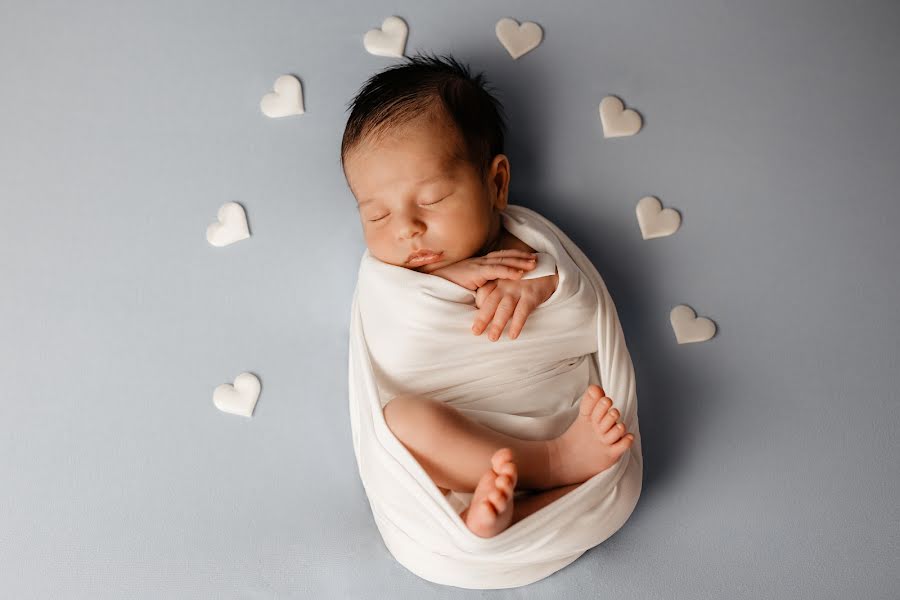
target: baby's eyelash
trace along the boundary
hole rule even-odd
[[[385,218],[387,215],[384,216],[376,219],[369,219],[368,221],[370,222],[374,222],[379,221]],[[441,202],[444,198],[441,199],[436,201],[428,204],[423,205],[425,206],[429,206]]]

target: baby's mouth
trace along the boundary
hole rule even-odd
[[[408,261],[409,264],[414,265],[421,265],[436,261],[440,259],[443,255],[443,251],[437,253],[425,254],[414,257]]]

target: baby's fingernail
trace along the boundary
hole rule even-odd
[[[524,272],[524,270],[520,269],[519,268],[518,273],[520,273],[520,274]]]

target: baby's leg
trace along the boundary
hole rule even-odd
[[[425,470],[438,487],[464,492],[473,492],[487,469],[491,469],[491,457],[501,447],[511,448],[518,473],[518,489],[540,490],[558,487],[569,482],[561,481],[551,467],[555,442],[551,440],[524,440],[503,434],[475,422],[447,404],[419,395],[401,395],[391,400],[384,408],[384,417],[390,429]]]
[[[518,497],[515,501],[512,519],[510,525],[514,524],[577,488],[582,483],[576,483],[550,489],[543,491],[539,491],[532,494]]]

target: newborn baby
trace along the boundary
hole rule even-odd
[[[511,165],[503,152],[504,125],[501,104],[485,89],[482,75],[471,76],[467,68],[450,57],[415,56],[370,78],[355,97],[342,140],[341,157],[345,179],[356,200],[368,252],[382,262],[449,280],[474,292],[477,306],[472,331],[477,336],[487,329],[490,340],[497,341],[508,322],[508,338],[516,339],[529,314],[553,294],[559,281],[558,274],[522,280],[524,273],[534,268],[534,250],[503,227],[500,212],[507,207]],[[388,426],[445,495],[450,490],[473,493],[470,505],[460,515],[470,530],[480,537],[491,537],[550,503],[617,462],[633,441],[601,387],[591,384],[579,399],[579,413],[567,430],[552,440],[524,440],[496,431],[470,419],[448,404],[422,395],[402,395],[392,398],[382,409]]]

